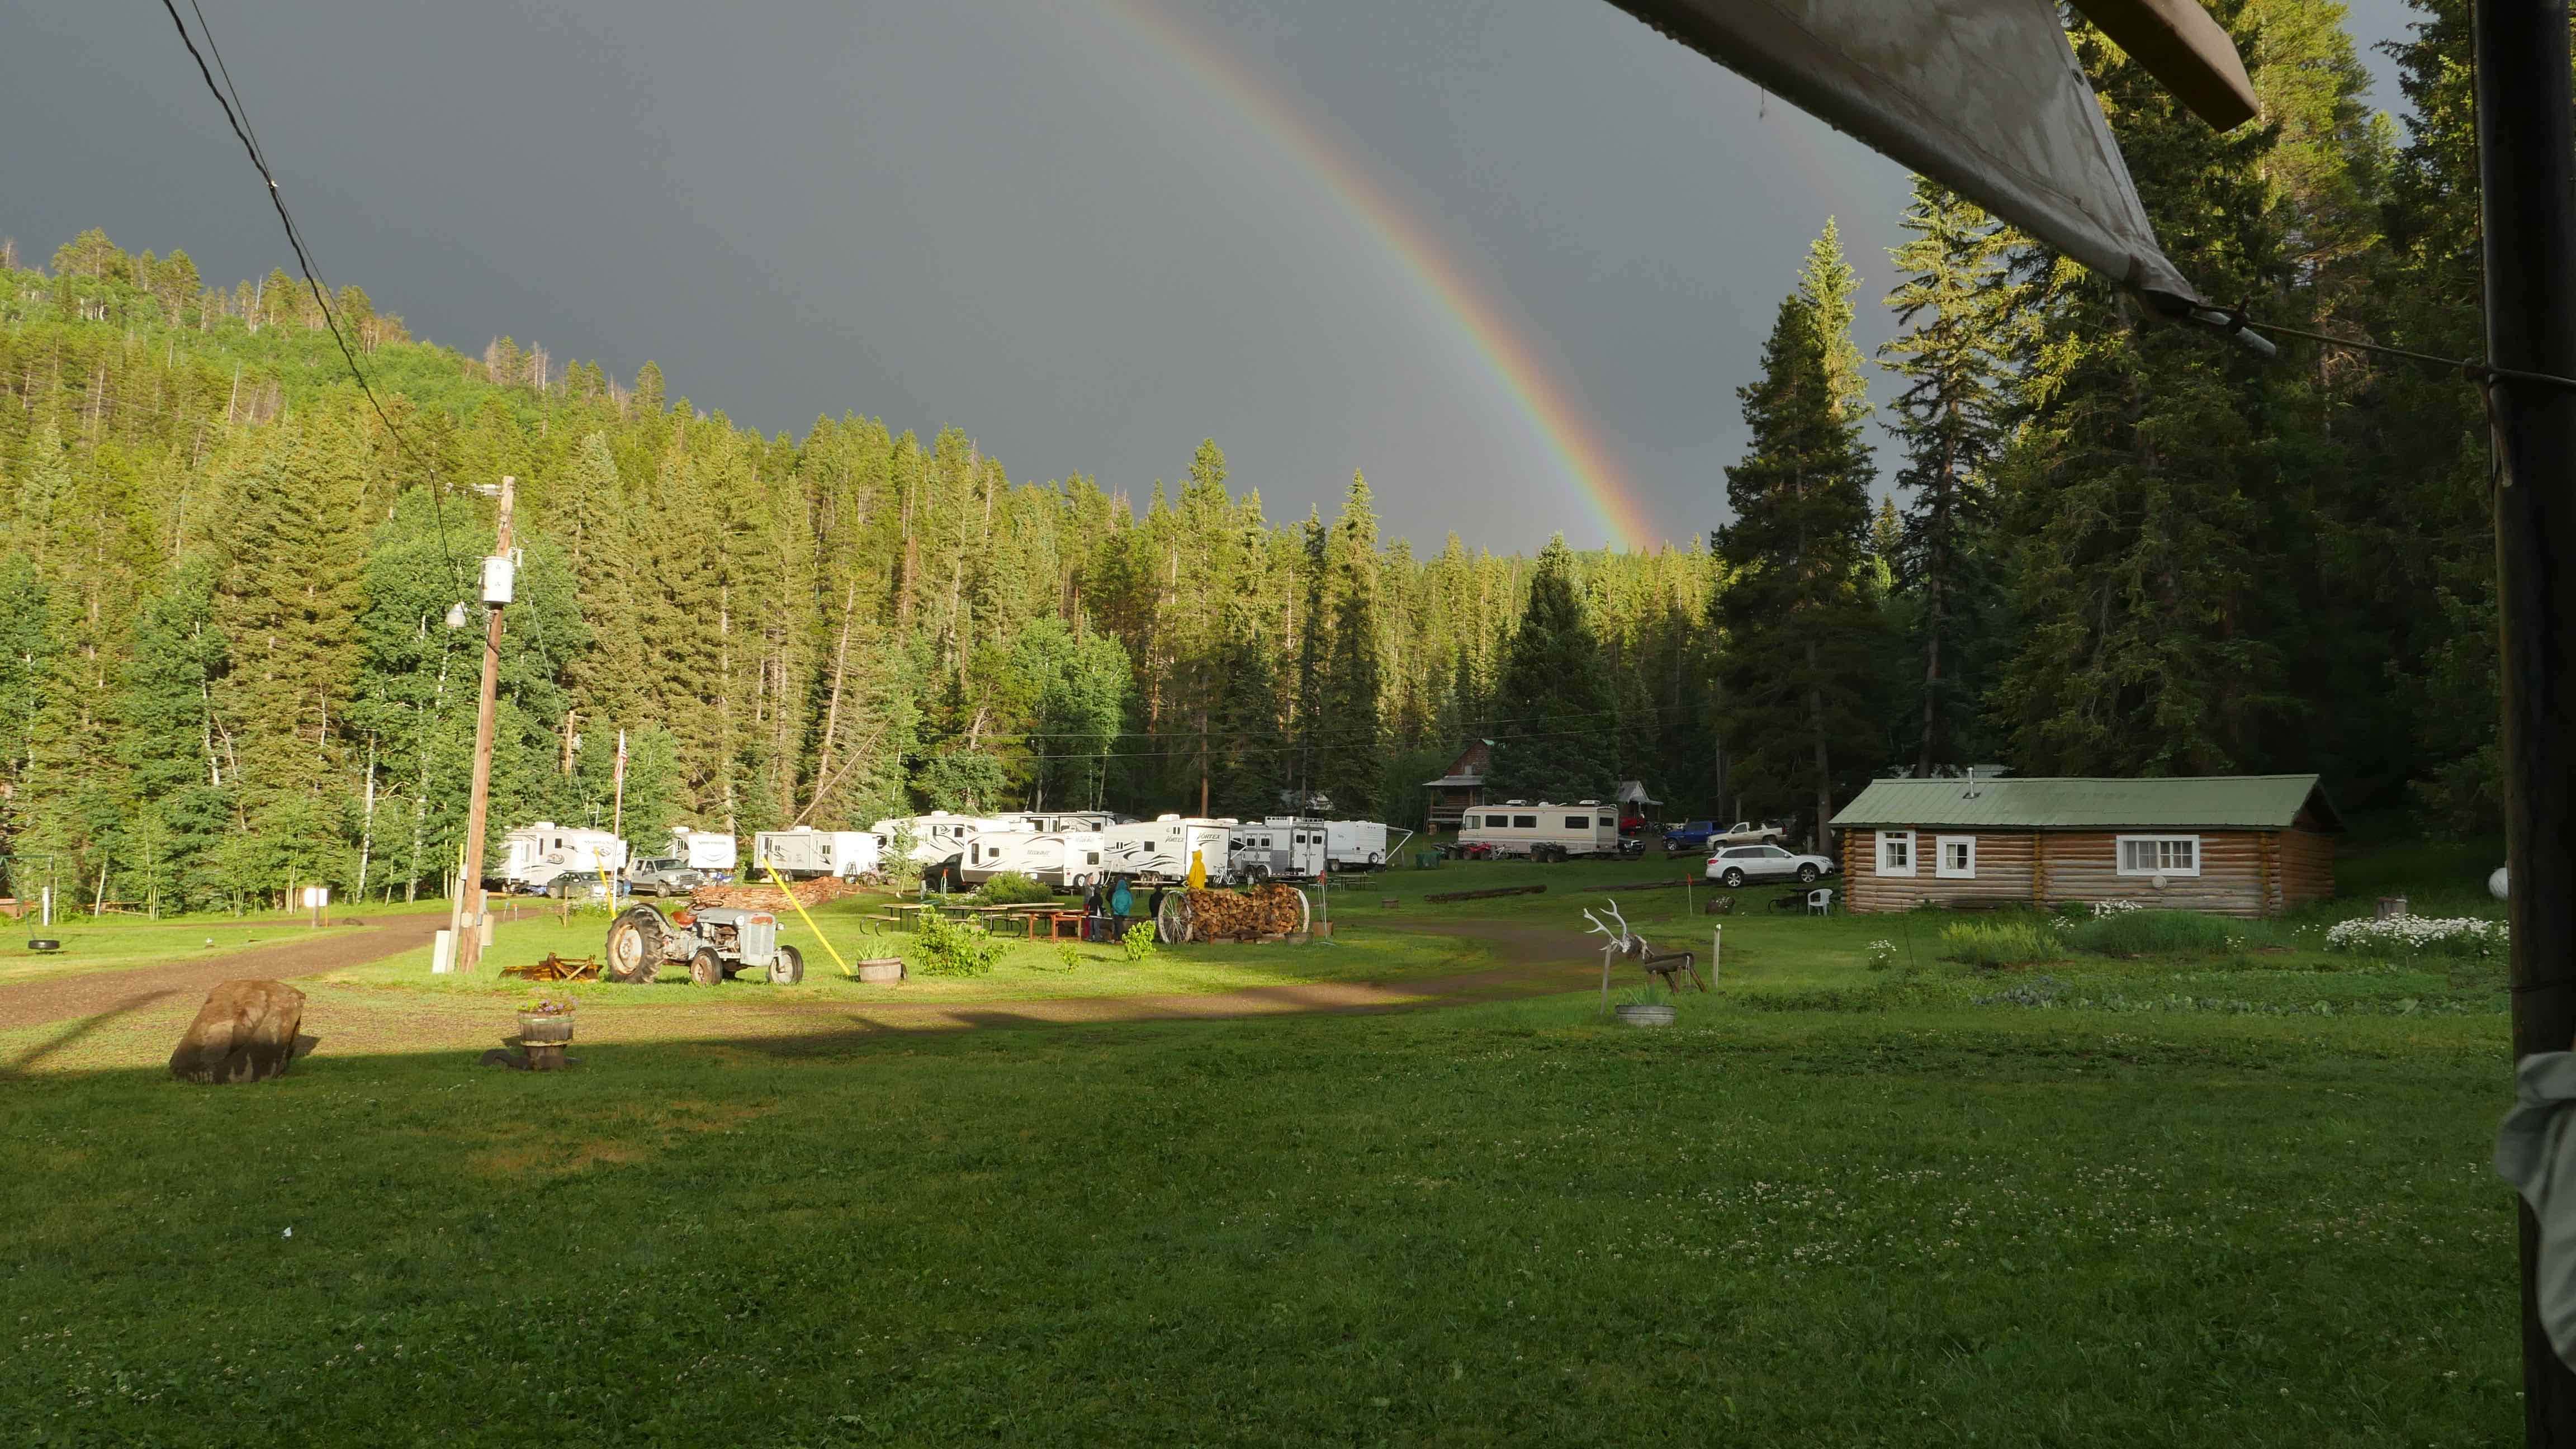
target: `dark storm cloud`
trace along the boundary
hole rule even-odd
[[[1140,495],[1212,434],[1278,518],[1336,498],[1354,467],[1369,472],[1390,526],[1427,544],[1454,528],[1474,544],[1526,549],[1561,527],[1580,545],[1602,542],[1602,523],[1474,340],[1332,169],[1350,166],[1403,209],[1597,433],[1662,534],[1681,539],[1714,522],[1740,431],[1734,399],[1810,237],[1834,213],[1863,280],[1861,342],[1876,346],[1904,181],[1897,169],[1605,6],[1546,0],[1423,0],[1400,6],[1255,0],[1036,4],[687,6],[663,0],[454,0],[435,7],[225,3],[207,11],[285,188],[333,281],[358,283],[422,334],[472,350],[500,333],[625,374],[658,359],[675,393],[772,432],[851,410],[923,431],[956,423],[1023,478],[1082,472]],[[157,5],[24,0],[0,20],[0,124],[16,139],[0,229],[39,253],[93,224],[131,248],[187,248],[209,278],[251,276],[289,259],[255,181]],[[1282,96],[1333,154],[1321,165],[1156,34],[1168,25],[1229,57],[1255,87]],[[2396,25],[2376,0],[2356,20],[2371,35]]]

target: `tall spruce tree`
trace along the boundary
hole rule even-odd
[[[1828,217],[1818,237],[1811,243],[1800,270],[1797,296],[1810,308],[1824,349],[1826,373],[1839,416],[1846,421],[1858,422],[1870,412],[1865,361],[1851,334],[1856,315],[1856,294],[1861,280],[1841,246],[1837,219]]]
[[[2268,534],[2254,496],[2276,487],[2281,455],[2266,446],[2273,379],[2248,355],[2173,326],[2144,329],[2117,287],[2061,259],[2048,259],[2027,393],[2030,413],[1999,473],[2005,499],[2010,603],[2021,625],[2018,648],[1999,678],[1991,707],[2018,770],[2054,774],[2209,774],[2260,768],[2262,729],[2289,704],[2276,643],[2277,534]],[[2150,218],[2179,268],[2216,296],[2265,296],[2284,282],[2258,164],[2272,133],[2251,127],[2223,136],[2188,114],[2160,84],[2088,25],[2076,28],[2076,51],[2113,116]]]
[[[1783,300],[1764,350],[1762,378],[1737,390],[1751,437],[1743,460],[1727,470],[1727,496],[1735,517],[1714,534],[1715,549],[1731,576],[1711,605],[1719,636],[1720,722],[1740,799],[1763,813],[1810,807],[1819,843],[1840,787],[1874,768],[1881,738],[1868,709],[1874,684],[1870,665],[1880,617],[1863,595],[1872,465],[1856,419],[1841,404],[1826,364],[1830,355],[1813,307],[1796,294]]]
[[[1322,708],[1315,728],[1319,739],[1317,783],[1339,812],[1363,816],[1374,807],[1382,775],[1385,735],[1382,719],[1382,645],[1379,629],[1380,588],[1376,517],[1366,479],[1356,471],[1327,543],[1327,585],[1332,617],[1330,644],[1322,679]]]
[[[1962,736],[1973,744],[1981,691],[1967,667],[1993,627],[1992,489],[1987,474],[2004,435],[2009,314],[2006,234],[1979,206],[1920,176],[1902,224],[1911,238],[1889,253],[1903,278],[1887,299],[1904,331],[1879,350],[1885,366],[1903,380],[1889,427],[1904,455],[1896,484],[1910,495],[1893,549],[1882,546],[1904,595],[1922,673],[1908,717],[1916,724],[1911,753],[1918,774],[1962,762]]]
[[[1508,644],[1493,696],[1492,761],[1486,780],[1487,798],[1561,802],[1610,799],[1618,781],[1609,745],[1617,699],[1602,657],[1602,645],[1584,600],[1574,556],[1559,533],[1540,551],[1531,575],[1526,605]]]

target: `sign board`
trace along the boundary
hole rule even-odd
[[[330,893],[329,888],[324,886],[310,886],[302,890],[302,904],[307,909],[318,910],[328,907]]]

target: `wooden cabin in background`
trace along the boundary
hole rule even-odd
[[[1469,742],[1440,778],[1424,782],[1429,792],[1425,835],[1435,834],[1444,827],[1456,831],[1466,811],[1484,804],[1484,779],[1490,767],[1492,740],[1475,739]]]
[[[1876,780],[1836,816],[1847,908],[1855,912],[1902,911],[1928,901],[1964,908],[2131,899],[2147,906],[2239,916],[2269,915],[2334,894],[2332,835],[2344,828],[2313,774],[2264,776],[2136,779],[2044,778]]]

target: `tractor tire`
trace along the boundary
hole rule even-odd
[[[796,947],[781,945],[768,970],[768,981],[774,985],[797,985],[804,979],[804,962],[800,951]]]
[[[725,976],[722,959],[712,947],[702,947],[689,958],[690,977],[693,984],[701,986],[715,986],[721,984]]]
[[[1818,878],[1819,872],[1817,867],[1811,864],[1802,864],[1798,869],[1796,878],[1802,884],[1811,884]]]
[[[619,916],[608,930],[602,973],[611,981],[627,984],[652,984],[662,957],[665,921],[658,911],[650,907],[634,907]]]
[[[1746,877],[1744,871],[1740,868],[1729,867],[1721,877],[1722,884],[1730,888],[1739,888],[1745,883]]]

